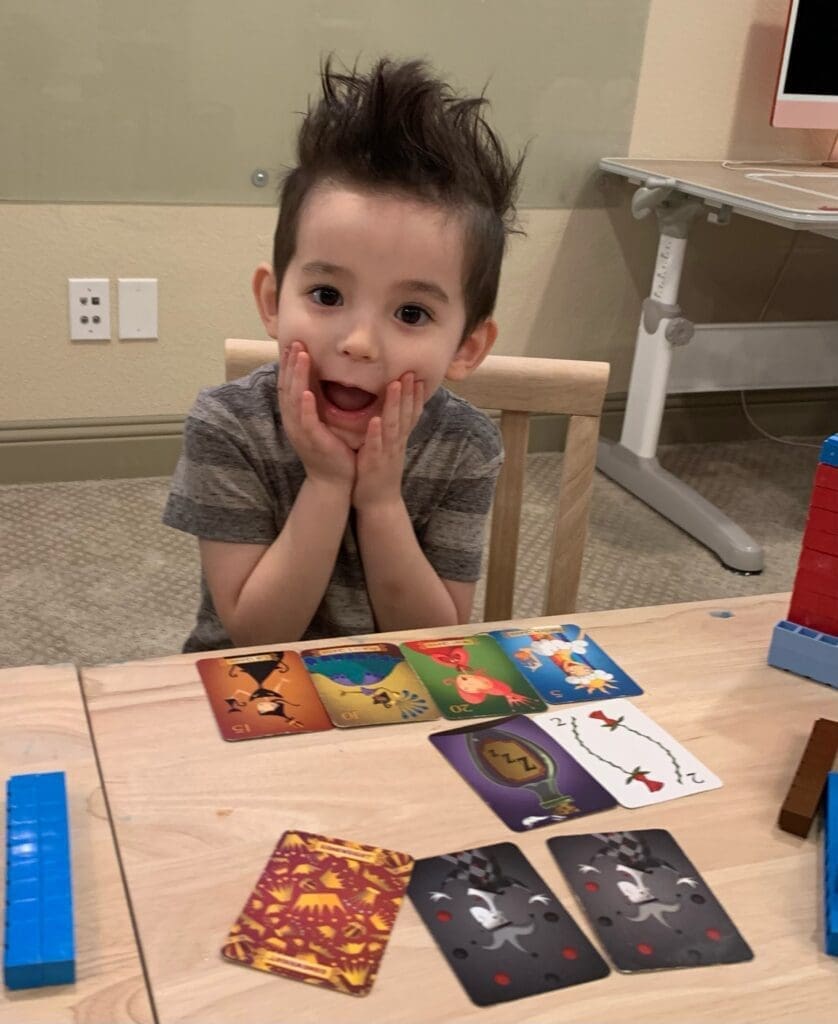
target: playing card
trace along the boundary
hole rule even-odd
[[[548,847],[617,969],[625,972],[737,962],[753,959],[753,953],[709,887],[668,831],[659,829],[561,836],[548,840]]]
[[[406,657],[430,691],[444,717],[454,720],[472,719],[481,717],[507,715],[511,712],[532,712],[545,710],[547,706],[488,634],[447,639],[404,642],[402,648]]]
[[[328,730],[332,726],[310,678],[298,655],[291,651],[273,651],[244,656],[222,657],[198,660],[197,666],[223,738],[229,741],[243,740],[281,734]]]
[[[223,957],[268,972],[351,995],[366,995],[371,989],[411,874],[414,860],[407,854],[294,830],[283,834],[222,949]]]
[[[721,787],[722,781],[650,718],[624,698],[600,703],[557,709],[532,719],[560,744],[612,794],[622,806],[632,809]]]
[[[490,634],[546,702],[553,704],[596,700],[606,698],[642,695],[642,690],[578,625],[564,624],[545,627],[537,631],[514,629],[490,631]]]
[[[606,964],[518,848],[509,842],[418,860],[407,893],[470,999],[479,1006],[486,1006],[602,978],[610,972]]]
[[[312,649],[302,651],[303,662],[311,674],[318,692],[333,723],[340,728],[438,719],[439,714],[426,688],[407,663],[396,645],[387,643],[375,643]]]
[[[432,734],[428,739],[510,828],[516,831],[524,831],[612,807],[617,801],[560,746],[531,720],[523,715],[475,724],[456,729]]]

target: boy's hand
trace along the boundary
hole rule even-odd
[[[278,402],[284,430],[302,462],[308,478],[314,481],[338,483],[351,488],[356,476],[356,459],[353,450],[325,426],[318,416],[314,394],[309,388],[310,357],[301,343],[295,341],[284,349],[281,356],[277,388]]]
[[[410,433],[420,418],[424,404],[424,381],[416,381],[413,373],[409,372],[388,385],[382,415],[370,419],[364,443],[357,454],[357,473],[352,499],[355,508],[360,509],[379,504],[392,504],[401,500],[401,488],[406,447]]]

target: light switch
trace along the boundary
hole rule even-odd
[[[118,281],[119,339],[158,339],[158,281],[154,278],[120,278]]]

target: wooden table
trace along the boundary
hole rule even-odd
[[[574,615],[646,691],[636,702],[722,778],[722,789],[642,810],[617,809],[524,834],[511,833],[427,743],[428,733],[449,726],[443,721],[226,743],[221,741],[191,655],[84,670],[83,684],[160,1022],[378,1022],[458,1021],[509,1022],[694,1020],[699,1021],[835,1021],[838,962],[822,953],[820,844],[814,835],[806,842],[776,829],[777,813],[815,717],[838,717],[838,692],[766,666],[771,627],[788,609],[785,595]],[[359,1000],[223,962],[218,951],[282,831],[292,827],[410,852],[418,858],[501,841],[515,841],[585,930],[590,931],[544,844],[553,835],[652,827],[670,829],[715,891],[755,952],[754,961],[733,965],[610,977],[595,982],[486,1009],[472,1006],[409,902],[405,901],[371,995]],[[727,619],[710,614],[720,608],[735,613]],[[457,630],[433,630],[424,635],[456,635]]]
[[[66,771],[71,836],[77,979],[74,985],[15,991],[4,990],[0,1000],[0,1021],[18,1024],[66,1021],[76,1024],[121,1024],[125,1022],[151,1023],[153,1016],[135,939],[75,667],[69,664],[0,670],[0,685],[5,711],[0,728],[0,765],[5,779],[12,775],[34,772]]]

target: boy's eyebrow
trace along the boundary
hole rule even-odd
[[[406,280],[398,283],[397,287],[416,292],[421,292],[435,297],[441,301],[447,303],[450,301],[446,292],[436,283],[419,280]]]
[[[322,261],[316,260],[305,263],[302,268],[303,273],[324,274],[351,274],[348,270],[337,265]]]
[[[431,295],[446,303],[451,302],[448,295],[437,283],[415,279],[408,279],[397,283],[396,287]],[[316,260],[305,263],[302,268],[303,273],[340,275],[352,277],[352,272],[346,268],[324,261]]]

